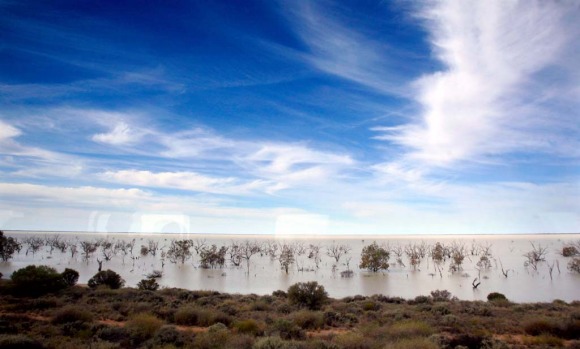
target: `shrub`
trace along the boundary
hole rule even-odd
[[[129,336],[129,335],[126,329],[122,327],[110,326],[105,326],[97,330],[96,335],[97,337],[103,340],[111,342],[121,342],[126,340]]]
[[[567,266],[569,270],[575,272],[580,273],[580,258],[573,258],[568,264],[568,266]]]
[[[292,322],[286,319],[278,319],[274,321],[272,327],[271,334],[277,334],[283,339],[303,339],[305,336],[305,332]]]
[[[426,337],[432,334],[433,330],[431,326],[421,321],[413,321],[409,321],[399,322],[394,324],[389,328],[388,332],[391,337],[402,339],[403,338]]]
[[[507,299],[505,295],[501,293],[495,292],[493,292],[489,294],[488,295],[487,297],[488,301],[507,301]]]
[[[340,348],[347,349],[368,349],[372,348],[372,340],[364,336],[360,333],[356,332],[347,332],[339,335],[334,338],[334,343],[338,345]]]
[[[324,302],[328,299],[328,295],[323,286],[314,281],[303,283],[297,283],[291,286],[288,290],[288,298],[290,303],[308,307],[310,309],[315,310],[320,308]]]
[[[226,347],[228,349],[252,349],[253,346],[256,339],[252,336],[244,334],[238,334],[236,335],[232,335],[228,336]]]
[[[52,324],[61,324],[77,322],[84,323],[89,323],[93,321],[93,317],[92,313],[78,306],[66,306],[56,312],[52,320]]]
[[[558,326],[554,323],[546,319],[535,319],[530,321],[529,321],[524,324],[524,331],[528,334],[533,336],[537,336],[543,334],[556,334],[558,331]]]
[[[187,325],[194,326],[192,325],[203,326],[209,326],[219,322],[228,325],[231,323],[231,317],[228,315],[220,311],[212,311],[208,309],[200,308],[192,306],[187,306],[177,310],[174,315],[174,320],[176,324],[183,325]]]
[[[221,324],[215,324],[209,328],[207,332],[203,332],[198,334],[195,338],[195,342],[194,347],[200,349],[214,349],[223,348],[228,340],[229,334],[225,325]]]
[[[12,274],[11,278],[16,290],[24,294],[35,295],[41,295],[46,293],[55,292],[59,290],[64,289],[66,285],[61,275],[53,267],[30,265],[26,267],[18,270]]]
[[[574,246],[564,246],[562,250],[562,255],[565,257],[571,257],[576,255],[579,253],[577,248]]]
[[[287,297],[287,293],[285,291],[279,290],[275,290],[277,291],[273,291],[272,296],[281,298],[285,298]]]
[[[388,344],[384,349],[435,349],[439,348],[439,346],[427,338],[415,338],[411,339],[404,339],[400,341],[393,343]]]
[[[142,279],[137,285],[138,289],[143,290],[155,291],[160,287],[158,283],[157,283],[155,279],[151,278],[152,279]]]
[[[254,336],[258,336],[263,334],[263,330],[259,323],[256,321],[252,319],[246,319],[248,320],[243,320],[235,321],[232,326],[234,330],[235,330],[239,333],[248,334],[250,334]]]
[[[296,325],[303,329],[317,329],[321,328],[324,324],[324,320],[323,313],[305,310],[303,310],[292,314],[292,319]]]
[[[163,321],[150,314],[142,313],[134,316],[128,321],[126,323],[125,328],[131,335],[131,337],[139,342],[142,342],[153,337],[158,330],[163,326]]]
[[[445,290],[435,290],[431,292],[431,299],[432,297],[433,301],[438,302],[449,301],[451,298],[451,294],[449,291]]]
[[[200,311],[198,308],[191,306],[187,306],[179,309],[175,312],[174,316],[174,320],[176,324],[182,325],[186,325],[190,326],[197,325],[198,321],[198,315]]]
[[[259,339],[254,345],[252,349],[299,349],[298,345],[292,342],[286,341],[278,337],[267,337]]]
[[[17,335],[0,335],[0,349],[42,349],[45,347],[41,343],[24,335],[19,334]]]
[[[415,298],[412,302],[408,302],[411,304],[422,304],[431,303],[431,298],[427,296],[421,295],[420,295],[416,297]]]
[[[75,285],[77,282],[79,277],[79,273],[75,270],[67,268],[61,273],[61,276],[64,282],[67,287],[71,287]]]
[[[88,286],[91,288],[95,288],[101,285],[107,286],[112,289],[118,289],[122,287],[125,282],[120,275],[115,272],[111,270],[104,270],[106,271],[101,271],[94,275],[88,282]]]
[[[152,343],[156,347],[161,347],[165,345],[169,344],[180,347],[183,346],[184,342],[183,336],[174,326],[164,325],[158,329],[153,338]]]

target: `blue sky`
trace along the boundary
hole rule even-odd
[[[141,2],[83,1],[0,1],[0,229],[271,234],[385,234],[578,233],[580,222],[580,24],[580,5],[573,1],[320,1],[203,1]]]

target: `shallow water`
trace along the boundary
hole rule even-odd
[[[268,294],[276,290],[285,290],[295,282],[316,281],[323,285],[331,297],[381,294],[406,298],[413,298],[419,295],[427,295],[434,290],[449,290],[453,295],[465,300],[485,300],[489,292],[501,292],[514,302],[535,302],[559,299],[567,301],[580,300],[580,274],[570,272],[566,267],[569,260],[558,253],[566,243],[580,240],[580,235],[542,235],[414,236],[302,237],[217,235],[137,234],[6,232],[5,234],[21,240],[28,236],[46,237],[56,233],[64,240],[75,242],[104,238],[114,242],[120,240],[136,240],[134,251],[135,261],[128,254],[123,262],[120,252],[112,260],[103,262],[103,269],[112,269],[122,275],[128,286],[134,286],[150,272],[155,269],[162,269],[161,256],[139,256],[140,247],[152,239],[159,241],[159,246],[167,249],[172,239],[206,240],[207,244],[226,245],[247,240],[261,242],[317,244],[321,246],[322,261],[317,270],[313,261],[305,254],[296,258],[297,262],[291,266],[288,275],[283,271],[277,259],[258,255],[252,256],[249,275],[244,266],[236,267],[229,265],[222,269],[203,269],[199,267],[199,258],[193,251],[193,257],[182,265],[165,262],[163,277],[158,281],[162,286],[192,289],[214,290],[222,292]],[[431,245],[440,242],[446,245],[454,243],[464,244],[469,251],[472,245],[480,246],[491,245],[492,268],[478,272],[476,264],[479,257],[468,254],[464,262],[462,271],[454,273],[448,272],[449,260],[438,271],[430,257],[424,257],[416,271],[410,267],[407,258],[403,256],[404,267],[396,264],[393,252],[390,261],[391,266],[387,272],[372,273],[358,268],[362,248],[374,241],[391,246],[404,246],[410,243],[424,243]],[[15,270],[31,264],[51,265],[60,271],[70,267],[80,273],[79,283],[86,283],[98,270],[97,258],[103,259],[99,249],[87,263],[80,252],[72,260],[69,254],[55,250],[50,254],[46,246],[33,256],[24,245],[22,250],[8,262],[0,262],[0,272],[7,277]],[[526,259],[523,255],[532,249],[531,243],[547,248],[546,262],[539,263],[537,271],[523,265]],[[345,244],[352,249],[340,262],[334,271],[332,267],[334,260],[326,255],[326,247],[334,243]],[[351,278],[341,278],[340,271],[346,270],[346,256],[350,257],[350,268],[355,272]],[[472,286],[472,281],[479,276],[481,283],[476,290]],[[507,279],[502,273],[502,267],[509,270]],[[554,267],[551,278],[548,265],[553,263]]]

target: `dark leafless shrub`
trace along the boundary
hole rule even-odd
[[[84,259],[88,261],[93,253],[97,251],[97,247],[98,247],[97,243],[92,241],[81,241],[80,244],[81,249],[83,252]]]
[[[541,245],[535,246],[534,243],[530,242],[532,246],[532,250],[525,253],[524,256],[527,260],[523,263],[525,267],[531,266],[536,272],[539,263],[544,261],[548,251],[547,247],[542,247]]]
[[[157,252],[159,249],[159,242],[152,239],[149,239],[148,242],[148,251],[152,256],[156,256]]]
[[[45,242],[42,238],[33,236],[31,237],[27,237],[23,239],[23,243],[29,246],[27,247],[26,252],[26,256],[30,252],[32,252],[34,258],[35,253],[37,252],[44,246]]]
[[[207,243],[205,239],[196,239],[192,242],[192,246],[197,255],[207,246]]]
[[[340,263],[339,262],[342,256],[349,253],[351,249],[348,245],[340,245],[333,242],[331,246],[327,247],[327,255],[335,260],[336,263]]]
[[[580,258],[573,258],[573,259],[569,261],[568,266],[567,266],[569,270],[573,272],[580,273]]]
[[[240,254],[242,259],[246,261],[247,270],[248,274],[250,270],[250,261],[253,256],[261,252],[261,248],[259,244],[255,242],[251,242],[247,240],[241,245],[240,250]]]
[[[420,264],[421,256],[421,248],[419,245],[415,244],[408,244],[405,248],[405,253],[413,270],[416,270],[418,265]]]

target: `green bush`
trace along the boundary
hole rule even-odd
[[[370,338],[366,337],[360,333],[356,332],[347,332],[339,335],[334,338],[333,342],[343,349],[369,349],[373,347],[373,342]]]
[[[389,335],[392,337],[401,339],[406,338],[422,337],[426,337],[430,335],[434,332],[430,325],[421,321],[410,320],[410,321],[399,322],[392,325],[388,330]]]
[[[173,326],[168,325],[164,325],[158,329],[154,336],[152,340],[152,344],[156,347],[162,347],[165,345],[173,345],[179,347],[184,346],[184,339],[182,333]]]
[[[252,319],[246,319],[248,320],[243,320],[235,321],[232,326],[233,329],[239,333],[246,334],[250,334],[254,336],[258,336],[263,334],[263,326],[262,326],[256,321]]]
[[[487,298],[489,302],[490,301],[507,301],[507,297],[504,294],[496,292],[491,292],[493,293],[488,294]]]
[[[320,329],[324,324],[324,317],[323,313],[319,312],[311,311],[307,310],[303,310],[295,313],[290,316],[296,325],[303,329]]]
[[[120,275],[115,272],[111,270],[104,270],[106,271],[101,271],[94,275],[88,282],[88,286],[91,288],[95,288],[102,285],[107,286],[112,289],[118,289],[122,287],[125,282]]]
[[[179,309],[175,312],[174,317],[174,322],[179,325],[193,326],[198,324],[198,320],[200,311],[197,307],[190,306],[186,306]]]
[[[147,290],[154,291],[158,290],[160,286],[159,285],[156,281],[155,279],[151,278],[149,279],[142,279],[137,285],[138,289],[143,290]]]
[[[253,349],[299,349],[299,346],[295,343],[288,341],[283,340],[278,337],[266,337],[260,339],[254,344]]]
[[[24,335],[18,334],[16,335],[0,335],[0,349],[42,349],[45,347],[41,343]]]
[[[431,298],[432,298],[434,302],[440,302],[449,301],[451,298],[451,294],[449,291],[445,290],[435,290],[431,292]]]
[[[71,287],[75,285],[77,282],[79,278],[79,273],[75,270],[67,268],[66,268],[62,274],[61,272],[61,276],[63,280],[67,287]]]
[[[186,306],[177,310],[174,315],[174,322],[179,325],[200,326],[210,326],[219,322],[228,325],[232,322],[231,317],[221,311],[213,310],[191,306]]]
[[[163,325],[163,321],[150,314],[142,313],[134,316],[126,322],[125,328],[130,334],[133,339],[140,343],[144,341],[153,337],[156,333]]]
[[[315,310],[320,309],[323,303],[328,299],[328,295],[323,286],[314,281],[310,282],[302,283],[297,283],[291,286],[288,290],[288,298],[290,303],[308,307],[310,309]]]
[[[89,323],[93,321],[93,317],[92,313],[79,306],[69,305],[57,311],[52,319],[52,324],[61,324],[77,322],[84,323]]]
[[[272,325],[271,329],[269,330],[270,334],[276,334],[283,339],[287,340],[292,339],[305,339],[305,333],[302,329],[292,322],[286,319],[276,319]]]
[[[11,277],[12,282],[16,290],[22,294],[33,295],[41,295],[46,293],[55,292],[67,287],[61,275],[52,267],[31,265],[18,270],[13,273]]]

